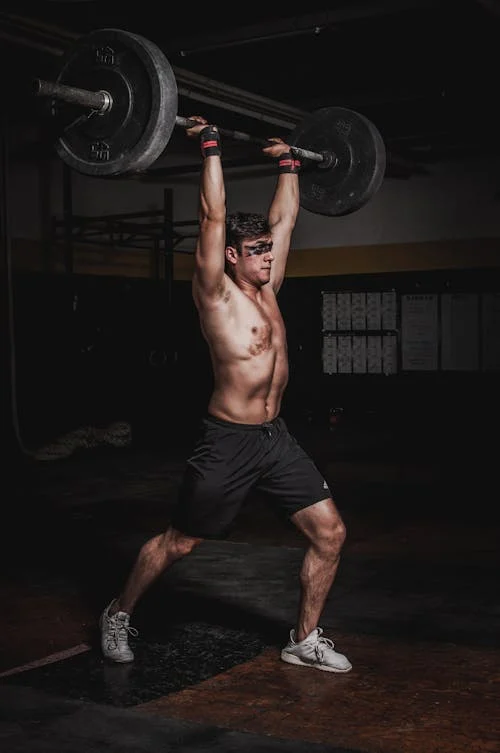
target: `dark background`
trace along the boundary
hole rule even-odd
[[[172,315],[166,308],[165,282],[76,275],[71,282],[64,275],[22,275],[16,277],[16,380],[20,427],[28,445],[37,446],[82,425],[104,426],[111,421],[130,421],[137,445],[179,448],[191,435],[199,417],[204,411],[212,384],[209,354],[200,333],[189,282],[175,283]],[[404,293],[477,291],[496,292],[499,284],[498,275],[482,270],[458,270],[449,272],[400,273],[329,278],[286,278],[279,297],[288,332],[290,364],[290,380],[283,404],[283,413],[299,432],[313,430],[326,435],[334,429],[342,440],[338,449],[346,455],[362,453],[373,458],[390,452],[393,456],[481,452],[488,443],[498,417],[498,372],[401,372],[391,375],[364,374],[324,375],[322,367],[322,290],[397,290],[398,303]],[[334,427],[330,424],[332,412],[339,416]]]

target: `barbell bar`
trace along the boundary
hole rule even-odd
[[[167,58],[157,45],[142,36],[118,29],[100,29],[80,38],[66,53],[58,77],[53,82],[38,78],[33,81],[34,94],[50,102],[50,123],[57,153],[62,160],[76,171],[96,177],[114,177],[145,172],[165,150],[176,125],[186,128],[198,124],[177,114],[178,94],[174,72]],[[349,214],[364,205],[378,190],[385,174],[386,154],[382,136],[374,124],[362,114],[343,107],[324,107],[305,116],[286,139],[293,152],[303,160],[299,177],[301,206],[314,213],[332,216]],[[272,142],[240,131],[221,128],[216,124],[222,136],[267,147]]]
[[[102,90],[93,92],[83,89],[41,79],[34,79],[33,84],[34,93],[38,96],[44,96],[82,106],[97,114],[107,113],[113,105],[113,98],[109,92]],[[291,146],[292,153],[301,158],[314,161],[325,167],[331,167],[337,159],[333,153],[318,153],[295,146]],[[223,128],[217,126],[219,133],[231,139],[254,143],[263,146],[269,146],[271,142],[263,138],[256,137],[242,131]],[[198,122],[176,114],[175,119],[175,126],[186,128],[197,126]]]

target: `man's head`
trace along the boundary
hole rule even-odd
[[[269,282],[271,263],[273,259],[271,231],[268,220],[263,214],[242,212],[237,212],[227,216],[226,223],[226,271],[233,279],[240,277],[259,287]]]
[[[264,215],[257,213],[236,212],[227,216],[226,221],[226,246],[231,246],[240,252],[242,241],[256,239],[262,236],[266,236],[270,235],[270,229],[268,220]]]

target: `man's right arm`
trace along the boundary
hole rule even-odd
[[[224,289],[226,201],[224,182],[217,131],[207,129],[206,121],[201,118],[190,118],[198,120],[201,125],[188,129],[188,136],[200,138],[203,161],[201,172],[198,216],[199,220],[199,233],[196,246],[194,281],[198,292],[205,300],[214,299],[222,296]],[[210,142],[215,145],[210,147]]]

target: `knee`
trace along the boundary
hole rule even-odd
[[[163,536],[163,543],[165,548],[169,553],[172,559],[179,559],[191,553],[196,546],[201,543],[202,539],[193,537],[187,536],[172,528],[170,528]]]
[[[347,534],[346,527],[343,521],[339,516],[335,516],[323,529],[318,537],[317,542],[318,547],[323,551],[325,555],[335,558],[338,557],[343,547]]]

